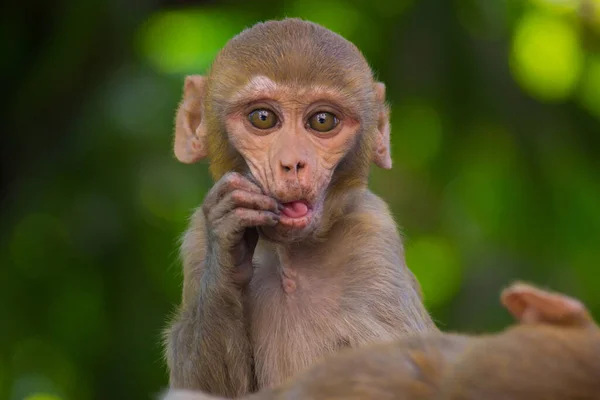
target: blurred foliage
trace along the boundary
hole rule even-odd
[[[221,46],[240,30],[260,20],[290,16],[306,17],[346,36],[362,49],[381,80],[387,84],[392,110],[393,171],[372,170],[372,189],[389,202],[405,236],[408,263],[422,283],[428,306],[442,328],[478,332],[499,329],[511,320],[498,303],[499,290],[513,279],[524,279],[578,296],[600,317],[600,277],[596,272],[600,247],[600,0],[319,0],[195,2],[150,0],[137,2],[64,0],[5,6],[1,26],[4,86],[1,187],[0,266],[0,400],[147,399],[168,383],[161,353],[160,334],[180,297],[181,277],[176,245],[193,207],[199,205],[211,184],[206,165],[178,165],[171,153],[172,121],[185,74],[204,72]]]

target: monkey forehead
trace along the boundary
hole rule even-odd
[[[272,93],[276,91],[280,85],[266,76],[262,75],[258,75],[251,78],[245,86],[233,96],[232,101],[238,101],[242,99],[247,98],[253,93],[266,93],[264,94]]]
[[[353,109],[352,105],[347,101],[347,97],[342,94],[339,88],[334,85],[318,84],[294,84],[281,82],[277,82],[264,75],[257,75],[250,78],[244,86],[233,94],[231,100],[233,107],[246,103],[267,98],[278,100],[294,101],[307,104],[319,100],[327,100],[332,101],[344,108],[347,108],[348,113],[358,114],[360,110]]]
[[[213,87],[220,92],[238,89],[247,83],[248,78],[258,75],[263,75],[278,82],[311,84],[316,83],[335,84],[354,95],[364,95],[364,86],[372,81],[373,74],[365,58],[355,45],[341,36],[315,23],[292,18],[279,21],[270,21],[257,24],[245,30],[230,40],[218,54],[211,68]]]

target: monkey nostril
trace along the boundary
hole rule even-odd
[[[294,165],[293,163],[287,164],[281,163],[281,168],[282,166],[283,171],[288,172],[294,171],[296,172],[304,168],[305,166],[305,162],[298,162]],[[291,164],[292,166],[289,165]]]

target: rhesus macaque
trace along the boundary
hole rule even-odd
[[[502,292],[502,302],[520,323],[495,335],[469,336],[446,333],[413,334],[391,342],[371,345],[339,352],[299,374],[283,385],[243,397],[248,400],[317,400],[324,399],[423,400],[587,400],[600,399],[600,331],[582,303],[564,295],[544,291],[518,282]],[[164,400],[210,400],[216,397],[194,391],[171,391]]]
[[[374,80],[373,73],[360,51],[344,38],[316,24],[296,19],[259,23],[234,37],[218,54],[207,76],[188,76],[185,82],[183,97],[176,115],[174,153],[181,162],[193,163],[208,157],[212,176],[216,182],[193,217],[181,247],[184,277],[182,303],[166,334],[166,354],[172,388],[197,389],[223,396],[238,396],[281,383],[339,349],[399,338],[409,333],[438,331],[422,303],[420,286],[405,264],[402,241],[386,203],[367,189],[370,164],[391,169],[389,112],[385,100],[385,85]]]

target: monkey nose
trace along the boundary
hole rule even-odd
[[[286,173],[295,172],[297,173],[304,168],[306,164],[304,161],[288,162],[281,161],[280,163],[282,170]]]

